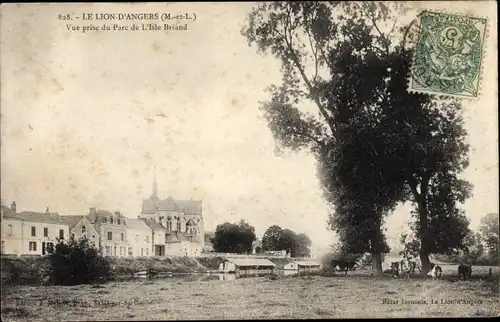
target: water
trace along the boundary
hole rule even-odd
[[[131,277],[126,280],[147,280],[151,281],[158,280],[176,282],[190,282],[219,281],[230,281],[243,278],[251,278],[268,276],[273,274],[267,273],[248,274],[240,273],[197,273],[185,274],[179,273],[166,276],[146,278],[147,277]],[[276,270],[274,274],[281,276],[298,276],[303,274],[299,274],[295,271],[290,271]]]

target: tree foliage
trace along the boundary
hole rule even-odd
[[[283,229],[277,225],[273,225],[268,228],[264,234],[262,241],[262,246],[263,250],[268,251],[274,251],[285,250],[293,257],[305,257],[310,255],[310,248],[312,244],[311,240],[306,234],[302,233],[297,234],[293,231],[289,229]]]
[[[282,248],[281,241],[281,237],[283,232],[282,228],[276,225],[273,225],[268,228],[265,232],[262,238],[262,249],[265,251],[274,251],[281,250]]]
[[[226,222],[217,226],[214,235],[211,240],[213,247],[216,252],[235,253],[252,253],[252,244],[256,239],[255,230],[253,226],[243,220],[238,223],[232,223]]]
[[[100,254],[98,250],[91,244],[87,238],[75,239],[72,238],[66,242],[59,240],[55,247],[49,251],[50,267],[48,272],[50,283],[58,285],[73,285],[97,283],[105,281],[111,277],[111,269],[110,262]]]

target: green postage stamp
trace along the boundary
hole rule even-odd
[[[467,97],[477,97],[480,84],[481,68],[486,26],[486,19],[425,11],[421,14],[420,29],[413,65],[411,71],[409,90],[417,92],[422,92],[441,95],[447,95]]]

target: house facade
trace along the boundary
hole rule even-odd
[[[129,219],[124,216],[119,212],[112,213],[105,210],[98,210],[95,208],[90,208],[90,211],[87,217],[89,221],[93,226],[99,237],[98,246],[104,256],[112,256],[123,257],[128,256],[127,231],[127,222]]]
[[[153,237],[153,231],[143,220],[137,219],[128,219],[126,223],[127,229],[127,255],[135,257],[148,256],[152,253]]]
[[[2,249],[2,254],[29,255],[46,255],[51,248],[53,248],[59,239],[64,240],[69,237],[69,227],[60,217],[57,213],[50,213],[48,210],[44,213],[30,212],[24,211],[19,214],[16,210],[16,204],[13,202],[10,209],[4,206],[1,207],[2,233],[1,237]]]

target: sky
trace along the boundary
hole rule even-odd
[[[202,199],[205,230],[214,230],[217,224],[244,219],[254,225],[259,238],[269,226],[276,224],[310,236],[316,248],[331,245],[335,236],[326,229],[327,207],[321,196],[314,158],[306,152],[275,155],[273,138],[258,108],[259,102],[268,98],[264,90],[268,85],[280,83],[279,63],[273,57],[258,55],[255,47],[249,47],[240,30],[253,3],[197,3],[151,4],[47,4],[1,5],[1,201],[4,206],[15,200],[19,211],[50,211],[62,214],[86,214],[90,206],[122,213],[134,219],[140,213],[142,199],[151,195],[154,165],[156,167],[159,196],[181,199]],[[473,196],[463,205],[474,229],[485,213],[498,211],[498,128],[496,38],[496,11],[490,2],[483,6],[454,6],[469,13],[489,18],[489,25],[479,99],[465,101],[465,118],[471,146],[470,165],[464,175],[474,186]],[[197,20],[188,24],[188,31],[67,31],[67,21],[57,20],[59,13],[106,13],[195,12]],[[407,226],[412,206],[403,205],[387,218],[388,236],[395,239]],[[70,24],[83,26],[86,22],[74,20]],[[101,26],[104,21],[91,21],[95,25]],[[432,7],[447,5],[427,3]]]

